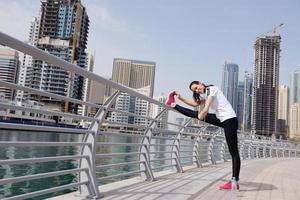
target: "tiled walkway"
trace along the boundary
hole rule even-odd
[[[114,189],[114,185],[103,186],[100,190],[104,196],[103,200],[157,200],[191,200],[195,199],[200,200],[238,199],[247,200],[300,200],[300,159],[287,158],[285,159],[271,159],[265,159],[259,160],[243,161],[240,178],[241,189],[235,195],[229,191],[219,191],[218,186],[229,179],[231,175],[231,164],[227,163],[219,164],[212,166],[188,170],[181,174],[173,174],[161,177],[157,180],[153,182],[145,182],[135,183],[129,186],[119,187],[119,189]],[[83,199],[81,198],[75,198],[73,194],[58,197],[53,199]]]

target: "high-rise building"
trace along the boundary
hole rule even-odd
[[[245,71],[244,78],[244,91],[243,112],[243,131],[250,131],[251,129],[251,125],[252,107],[252,102],[253,80],[253,74],[249,73],[250,72]]]
[[[155,70],[156,63],[154,62],[143,61],[131,60],[127,59],[115,58],[113,64],[112,81],[122,84],[131,88],[137,89],[142,88],[148,86],[150,86],[150,92],[149,97],[153,97],[154,86]]]
[[[131,88],[136,89],[136,91],[153,98],[154,85],[155,71],[155,62],[142,61],[123,59],[117,58],[114,59],[112,76],[112,81],[119,83]],[[125,93],[119,95],[116,101],[115,108],[118,110],[130,112],[144,116],[149,116],[150,112],[150,106],[148,102],[133,96],[131,96]],[[149,121],[142,118],[132,116],[128,116],[124,114],[120,113],[112,112],[109,118],[114,121],[133,124],[146,125]],[[111,90],[112,93],[115,90]]]
[[[0,48],[0,80],[11,83],[17,83],[18,78],[19,58],[18,52],[14,50],[7,48]],[[8,88],[2,87],[0,87],[0,93],[4,99],[10,100],[14,100],[16,93],[14,90]]]
[[[294,103],[291,108],[291,116],[290,129],[290,133],[289,137],[293,139],[294,138],[300,138],[300,102],[296,103]]]
[[[238,123],[238,127],[240,130],[243,129],[243,120],[244,104],[244,82],[241,82],[241,80],[238,84],[238,90],[237,97],[238,95],[237,102],[237,111],[236,115],[237,113]]]
[[[40,24],[40,19],[36,17],[33,17],[31,22],[30,23],[30,27],[29,36],[28,43],[29,43],[34,46],[36,46],[38,41],[39,36]]]
[[[257,134],[269,136],[273,135],[276,136],[277,120],[278,96],[279,74],[280,45],[281,37],[278,35],[274,35],[272,36],[267,36],[259,38],[255,41],[254,50],[255,50],[254,71],[253,106],[253,114],[252,119],[253,131]]]
[[[23,86],[28,86],[31,80],[32,70],[32,56],[20,52],[20,56],[21,60],[20,64],[18,80],[18,85]],[[38,41],[39,25],[39,19],[35,17],[34,17],[30,25],[29,37],[27,43],[28,44],[34,46],[36,46]],[[17,90],[17,94],[16,99],[18,101],[22,101],[26,99],[28,95],[21,90]]]
[[[277,131],[282,137],[286,138],[287,136],[287,129],[289,114],[289,90],[288,86],[284,85],[282,85],[279,87],[278,106],[278,114]]]
[[[42,0],[41,5],[38,39],[36,46],[41,49],[62,59],[75,64],[79,67],[86,68],[86,58],[87,60],[86,48],[88,36],[89,24],[89,19],[85,7],[82,5],[80,0]],[[51,65],[43,61],[33,59],[32,70],[29,76],[28,85],[30,87],[65,96],[67,96],[78,99],[83,99],[83,88],[84,78],[80,76],[70,73],[56,66]],[[47,97],[43,97],[32,94],[30,98],[46,103],[50,107],[76,113],[78,110],[78,105],[70,103],[58,101]]]
[[[225,61],[225,64],[223,65],[222,72],[222,84],[221,89],[225,96],[231,104],[236,113],[237,113],[238,102],[238,78],[239,68],[237,64]]]
[[[126,93],[121,93],[118,97],[115,104],[115,108],[116,110],[128,112],[136,114],[140,116],[148,117],[150,114],[150,107],[149,103],[145,100],[130,95]],[[111,120],[117,122],[125,123],[134,124],[145,126],[150,122],[147,119],[139,117],[133,116],[129,116],[126,114],[116,112],[112,112],[110,117],[108,118]],[[150,92],[150,86],[145,86],[147,87],[136,89],[134,89],[138,92],[144,95],[149,96]]]
[[[95,81],[91,81],[89,89],[89,95],[87,100],[92,103],[99,104],[97,105],[102,105],[104,104],[104,100],[105,96],[106,85],[100,83]],[[91,117],[94,117],[98,110],[99,109],[95,108],[88,107],[86,110],[86,114]]]
[[[157,127],[160,128],[165,129],[167,128],[168,116],[168,111],[165,111],[161,117],[159,118],[160,122],[157,123]],[[151,114],[152,118],[154,118],[160,113],[164,110],[164,107],[159,106],[154,104],[151,104]],[[167,96],[164,96],[162,93],[160,96],[154,97],[154,99],[162,103],[165,103],[167,100]]]
[[[297,102],[300,102],[300,66],[298,66],[298,68],[291,74],[291,78],[290,93],[290,105],[291,105]]]
[[[300,64],[295,71],[291,73],[290,86],[290,93],[289,104],[291,107],[289,109],[289,118],[290,118],[289,122],[289,126],[290,138],[292,134],[293,135],[291,128],[292,128],[290,123],[292,122],[292,105],[296,103],[300,102]]]
[[[135,97],[130,96],[130,103],[129,112],[132,112],[140,116],[149,117],[150,113],[150,104],[145,100]],[[150,122],[150,121],[144,118],[130,116],[128,120],[128,123],[136,124],[145,126],[149,124]],[[141,88],[137,89],[137,93],[138,92],[146,96],[150,96],[150,86],[148,86]]]
[[[91,80],[87,78],[84,81],[83,97],[83,101],[88,102],[90,102],[96,104],[101,105],[104,103],[105,89],[106,89],[105,85],[100,83],[96,81]],[[87,116],[94,117],[98,109],[94,107],[93,108],[85,105],[81,105],[83,106],[79,106],[78,114],[80,114],[84,116]],[[87,66],[87,70],[91,72],[93,72],[94,68],[94,54],[92,53],[88,53]]]

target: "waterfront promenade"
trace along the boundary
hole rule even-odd
[[[85,199],[86,195],[93,199],[99,199],[103,195],[105,200],[174,199],[247,199],[299,199],[299,188],[300,146],[290,141],[276,138],[262,136],[247,132],[238,133],[239,149],[243,165],[241,173],[241,190],[233,197],[229,191],[219,191],[218,186],[230,178],[231,166],[231,158],[222,129],[205,123],[195,123],[189,119],[184,124],[163,119],[165,115],[176,111],[169,108],[165,104],[125,86],[112,81],[77,66],[5,34],[0,32],[0,43],[70,72],[84,77],[90,80],[106,85],[115,90],[102,105],[76,99],[0,80],[1,86],[55,99],[58,101],[87,106],[98,110],[96,114],[92,116],[69,112],[32,108],[0,102],[1,108],[5,109],[7,113],[19,111],[71,119],[77,122],[81,121],[89,124],[87,129],[55,127],[24,124],[0,123],[1,132],[0,137],[0,198],[7,200],[34,199],[61,199],[74,200]],[[148,105],[162,108],[155,116],[116,109],[113,105],[124,93],[137,99],[143,100]],[[120,122],[111,118],[112,114],[138,120],[139,124],[127,121]]]
[[[300,165],[300,159],[290,159],[281,158],[277,159],[271,159],[243,161],[240,184],[242,189],[235,196],[229,191],[222,191],[217,189],[219,185],[230,178],[230,162],[201,168],[189,169],[182,173],[172,174],[159,177],[156,181],[150,182],[140,182],[137,178],[106,185],[99,188],[104,196],[103,200],[136,200],[140,199],[151,200],[157,199],[188,200],[198,199],[204,200],[208,199],[213,200],[224,199],[259,200],[296,200],[300,199],[300,175],[299,171]],[[86,199],[79,196],[77,192],[50,199],[54,200],[73,199],[75,200]]]

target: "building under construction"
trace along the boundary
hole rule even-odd
[[[82,5],[80,0],[45,0],[41,2],[41,9],[38,23],[39,27],[38,40],[36,46],[41,49],[50,53],[67,61],[75,64],[79,67],[86,68],[87,58],[86,47],[87,43],[89,26],[89,19],[85,7]],[[83,77],[72,74],[63,70],[56,66],[51,65],[39,60],[33,60],[32,68],[27,75],[27,85],[32,88],[41,89],[53,93],[78,99],[82,99],[83,93],[83,85],[84,81]],[[46,103],[50,107],[52,107],[58,110],[63,110],[77,113],[77,105],[70,104],[66,102],[57,101],[48,97],[44,97],[33,95],[29,98]]]
[[[280,45],[281,37],[277,34],[270,36],[260,37],[256,40],[254,45],[255,53],[254,79],[253,92],[253,109],[252,122],[253,130],[258,134],[269,136],[274,135],[276,136],[277,122],[278,93],[279,83],[279,69],[280,49]]]

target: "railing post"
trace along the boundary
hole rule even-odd
[[[180,146],[181,138],[181,134],[177,134],[174,142],[174,146],[172,148],[173,154],[172,152],[172,157],[175,157],[176,166],[177,172],[183,173],[183,170],[180,159]]]
[[[273,158],[273,144],[272,142],[270,149],[270,158]]]
[[[205,126],[201,128],[197,137],[194,143],[193,152],[193,160],[197,165],[198,169],[200,167],[202,167],[201,158],[200,160],[199,151],[199,144],[202,138],[202,132],[204,132],[206,130],[207,126]]]
[[[240,138],[242,137],[238,138],[239,144],[240,146],[239,151],[241,160],[244,160],[244,140],[243,140]]]
[[[263,148],[263,158],[266,158],[266,143],[264,143]]]
[[[271,158],[271,147],[269,146],[268,148],[269,152],[268,150],[269,153],[268,158]]]
[[[258,141],[258,144],[256,146],[256,150],[255,154],[256,152],[256,157],[259,158],[260,158],[259,153],[260,146]]]
[[[199,146],[199,141],[200,143],[201,138],[200,134],[199,134],[196,139],[194,143],[193,152],[193,162],[195,162],[196,163],[198,168],[203,166],[202,165],[202,164],[200,159],[198,150]]]
[[[221,161],[223,158],[224,163],[225,162],[229,161],[226,159],[226,144],[227,146],[226,141],[225,135],[223,135],[222,143],[221,148],[220,154],[221,156]],[[219,129],[220,134],[222,131],[222,129]]]
[[[179,131],[176,135],[172,149],[172,158],[175,157],[176,166],[177,172],[182,173],[183,173],[183,170],[180,159],[180,146],[182,133],[183,133],[185,129],[189,124],[192,120],[190,118]]]
[[[148,128],[142,140],[142,145],[140,149],[140,153],[139,160],[141,161],[140,166],[140,171],[144,171],[142,172],[141,173],[141,177],[145,179],[145,180],[152,181],[154,180],[153,172],[151,167],[150,158],[150,146],[152,134],[152,129]]]
[[[212,164],[216,164],[216,162],[213,151],[215,136],[215,134],[213,134],[211,138],[208,150],[208,154],[210,157]]]
[[[251,147],[249,146],[251,145],[247,143],[247,149],[244,149],[245,159],[251,159],[251,157],[249,155],[249,150]]]
[[[282,141],[281,142],[281,147],[282,157],[284,158],[285,157],[284,152],[284,147]]]
[[[253,146],[253,140],[251,137],[250,142],[248,148],[248,157],[250,160],[254,158],[252,158]]]
[[[98,111],[96,115],[95,116],[95,121],[92,122],[89,128],[89,130],[93,131],[93,133],[87,134],[82,141],[91,143],[91,146],[89,147],[84,146],[81,151],[81,155],[85,155],[88,156],[89,160],[83,159],[82,158],[79,162],[79,167],[82,168],[88,168],[88,174],[84,172],[80,172],[79,175],[79,180],[82,181],[89,181],[90,186],[86,186],[84,185],[80,186],[79,190],[81,194],[86,196],[90,196],[95,199],[97,199],[102,197],[104,196],[100,194],[98,187],[98,183],[96,175],[96,162],[95,158],[96,150],[97,136],[99,129],[101,126],[102,122],[106,116],[107,112],[107,109],[113,104],[120,92],[118,91],[111,96],[110,97]]]
[[[144,136],[141,142],[142,145],[140,149],[141,155],[140,153],[139,160],[141,161],[140,166],[140,170],[145,172],[140,173],[142,174],[140,175],[147,180],[152,181],[154,181],[154,177],[153,172],[151,167],[150,158],[150,149],[151,141],[153,134],[153,129],[157,124],[157,120],[161,118],[164,113],[167,112],[167,109],[163,109],[155,118],[149,125],[147,130],[145,131]]]

